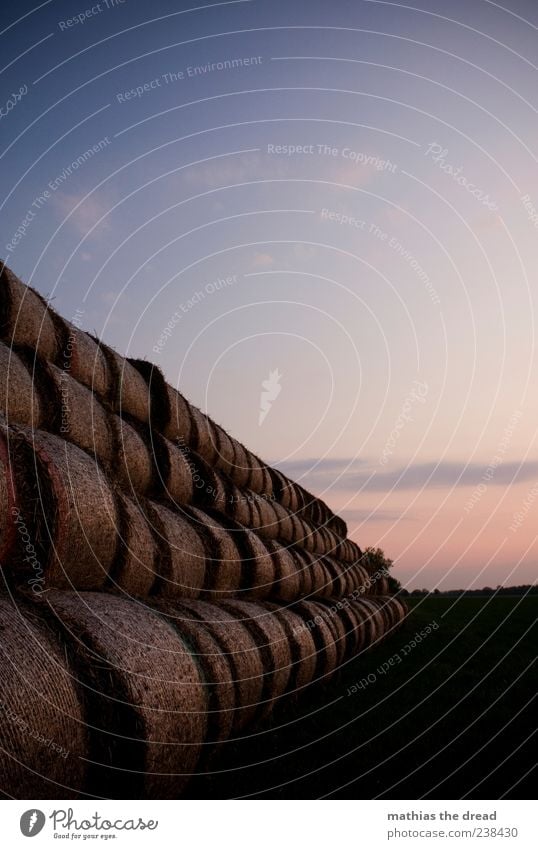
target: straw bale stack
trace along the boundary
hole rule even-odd
[[[346,524],[321,500],[261,460],[170,385],[158,367],[142,359],[127,359],[58,315],[5,267],[0,276],[0,553],[7,594],[0,594],[0,650],[16,664],[0,684],[0,712],[5,701],[12,713],[0,728],[0,751],[4,751],[6,791],[18,797],[80,795],[131,798],[177,798],[193,772],[209,766],[222,744],[266,719],[277,704],[293,703],[298,693],[315,680],[329,681],[340,668],[394,631],[407,615],[402,599],[388,597],[388,579],[348,536]],[[46,730],[50,741],[69,740],[67,763],[45,757],[46,776],[37,769]],[[15,715],[26,717],[33,692],[41,706],[33,720],[40,740],[22,739]],[[66,781],[66,792],[55,792],[57,778]]]

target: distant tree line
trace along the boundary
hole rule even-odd
[[[508,595],[521,596],[530,594],[534,595],[538,594],[538,584],[525,584],[506,587],[498,584],[496,588],[488,586],[478,589],[458,589],[441,591],[437,588],[430,590],[423,588],[410,591],[402,587],[399,581],[390,575],[388,579],[390,593],[405,596],[414,596],[441,595],[445,596],[502,595]],[[377,570],[384,569],[388,571],[393,565],[393,561],[387,557],[382,549],[370,547],[365,550],[371,566]]]
[[[512,595],[516,596],[529,594],[534,595],[538,594],[538,585],[533,585],[526,584],[522,585],[510,586],[507,587],[499,585],[495,588],[487,586],[480,589],[455,589],[442,591],[437,588],[433,590],[423,589],[415,589],[410,591],[401,587],[397,592],[403,596],[422,596],[429,595],[454,596],[499,595]]]

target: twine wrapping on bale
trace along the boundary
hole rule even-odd
[[[293,523],[291,517],[291,513],[277,501],[274,501],[272,505],[275,513],[278,524],[278,538],[287,542],[293,542]]]
[[[341,616],[337,606],[332,607],[327,599],[325,605],[322,599],[316,599],[308,602],[313,611],[321,616],[330,630],[336,651],[336,660],[334,668],[334,673],[338,670],[342,663],[345,657],[347,634],[346,625]]]
[[[191,445],[191,421],[190,406],[182,394],[168,384],[167,383],[166,389],[170,411],[170,416],[166,425],[163,429],[163,433],[167,438],[185,448]]]
[[[250,469],[247,450],[243,444],[237,441],[234,441],[235,453],[233,466],[229,474],[230,477],[234,484],[241,489],[246,487],[249,485],[250,475]]]
[[[241,730],[254,721],[258,713],[263,690],[264,670],[260,651],[250,633],[241,621],[220,606],[201,601],[182,602],[182,607],[193,617],[197,617],[217,642],[227,658],[233,671],[233,678],[236,689],[236,708],[233,720],[233,731]]]
[[[147,507],[148,518],[159,541],[160,551],[159,561],[160,563],[159,574],[153,589],[154,594],[171,598],[198,598],[203,590],[206,579],[206,564],[211,555],[208,551],[204,540],[191,521],[184,515],[178,514],[155,502],[148,502]]]
[[[284,602],[291,602],[302,596],[302,580],[301,567],[288,549],[271,540],[267,540],[264,545],[272,556],[273,563],[275,564],[275,576],[271,596]]]
[[[35,516],[35,534],[37,540],[42,540],[46,553],[43,565],[45,588],[75,587],[79,589],[98,589],[103,586],[116,554],[118,524],[115,500],[109,485],[99,466],[81,449],[53,435],[40,431],[31,432],[17,429],[16,452],[25,468],[16,483],[22,499],[25,503],[27,513]],[[24,495],[21,490],[24,483]]]
[[[63,370],[69,373],[71,377],[93,391],[101,398],[109,398],[114,390],[113,378],[101,344],[78,327],[53,313],[59,342],[56,364]]]
[[[149,493],[153,485],[155,472],[151,454],[142,436],[134,426],[118,415],[110,414],[109,419],[110,430],[113,441],[113,454],[115,458],[111,471],[121,487],[126,492],[133,495],[143,496]]]
[[[170,399],[168,395],[166,382],[163,373],[159,367],[145,360],[128,358],[128,363],[136,369],[143,378],[148,388],[150,403],[150,426],[155,429],[161,431],[166,428],[170,420],[171,410]]]
[[[142,605],[117,596],[95,593],[47,593],[47,603],[54,618],[61,625],[74,670],[83,689],[90,737],[90,761],[87,792],[107,798],[144,798],[161,799],[176,798],[196,769],[207,727],[207,698],[199,664],[176,630],[160,616]]]
[[[209,464],[213,464],[218,456],[217,435],[211,420],[196,407],[190,403],[189,407],[191,416],[191,444],[194,450]]]
[[[252,505],[252,500],[241,490],[233,483],[229,483],[226,490],[226,515],[234,519],[242,525],[251,528],[254,520]]]
[[[119,517],[118,536],[119,542],[117,554],[109,576],[109,585],[127,594],[143,597],[150,594],[156,579],[159,550],[157,542],[145,514],[137,503],[121,492],[118,496],[118,513]]]
[[[313,680],[330,678],[336,670],[338,661],[338,653],[333,635],[324,618],[310,601],[300,601],[293,606],[293,611],[303,619],[304,627],[309,629],[316,648],[316,663]]]
[[[206,768],[214,755],[214,746],[227,740],[231,734],[236,704],[236,689],[232,667],[227,656],[216,640],[198,617],[193,619],[193,614],[177,603],[160,600],[152,600],[152,608],[161,613],[172,626],[176,628],[184,642],[189,646],[203,672],[203,682],[207,695],[208,717],[206,738],[198,765],[199,770]]]
[[[113,390],[107,399],[115,411],[121,415],[128,414],[139,422],[146,423],[150,420],[150,391],[144,378],[136,368],[125,358],[120,355],[110,347],[103,345],[103,351],[112,376]]]
[[[159,441],[160,451],[155,454],[157,462],[163,458],[162,465],[157,470],[159,475],[160,483],[166,497],[177,505],[186,505],[191,503],[193,499],[193,478],[188,460],[185,451],[164,437],[160,437]]]
[[[292,662],[290,670],[290,677],[288,683],[288,693],[295,694],[301,689],[310,684],[314,677],[317,663],[317,650],[309,628],[305,624],[304,619],[288,608],[280,608],[272,604],[266,605],[280,623],[289,641]]]
[[[217,448],[217,452],[215,460],[215,467],[219,469],[226,475],[230,476],[235,460],[235,450],[234,441],[230,436],[220,425],[214,423],[214,428]]]
[[[289,682],[292,659],[290,646],[287,636],[280,623],[272,614],[261,606],[251,602],[232,600],[221,603],[221,607],[234,615],[250,632],[259,650],[264,670],[264,681],[257,718],[259,722],[268,715],[274,707],[274,703],[285,693]]]
[[[93,392],[56,366],[41,360],[36,365],[35,379],[41,399],[41,407],[44,412],[43,428],[51,431],[81,448],[104,464],[110,463],[113,458],[113,441],[109,424],[109,416]]]
[[[31,372],[15,351],[0,342],[0,413],[5,417],[7,422],[25,425],[37,428],[41,425],[42,417],[39,396],[35,389]]]
[[[226,511],[227,492],[225,483],[220,473],[215,470],[196,452],[192,450],[185,450],[184,455],[192,475],[193,493],[193,505],[205,509],[215,509],[222,513]]]
[[[0,336],[9,346],[13,344],[26,345],[37,351],[47,359],[54,360],[58,351],[58,343],[55,326],[51,313],[44,299],[37,292],[23,284],[5,265],[0,265]]]
[[[17,527],[17,517],[21,514],[18,506],[12,465],[10,460],[8,443],[9,433],[2,416],[0,417],[0,562],[2,566],[10,561],[18,542]]]
[[[87,730],[76,688],[66,664],[60,647],[44,624],[39,622],[32,607],[2,595],[0,599],[0,617],[2,673],[0,677],[0,768],[3,795],[16,799],[76,799],[83,787],[89,757]]]
[[[254,517],[252,526],[264,540],[274,540],[278,538],[280,533],[280,525],[279,520],[273,506],[273,502],[260,495],[253,492],[251,493]]]
[[[233,595],[238,591],[241,585],[242,562],[240,553],[232,535],[217,519],[195,508],[185,511],[192,522],[196,531],[204,540],[206,544],[206,551],[210,552],[211,556],[206,563],[205,579],[203,597],[214,600]]]

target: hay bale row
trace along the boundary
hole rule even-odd
[[[233,520],[192,507],[174,510],[150,499],[135,500],[112,488],[98,464],[79,448],[47,432],[19,428],[6,430],[1,443],[0,457],[4,457],[1,492],[3,501],[2,548],[6,563],[19,586],[40,574],[40,590],[51,587],[96,590],[110,585],[137,596],[152,594],[169,598],[198,598],[219,599],[227,597],[291,600],[310,596],[345,596],[368,584],[368,573],[360,564],[348,567],[331,557],[319,557],[297,547],[285,547],[272,540],[263,541],[257,534]],[[32,550],[30,559],[21,550],[14,555],[14,547],[21,549],[9,500],[15,501],[15,490]],[[11,444],[8,455],[6,437],[9,432]]]
[[[7,343],[28,346],[109,404],[115,412],[131,416],[143,424],[151,423],[153,428],[163,433],[170,440],[192,448],[208,462],[225,472],[237,486],[276,499],[286,507],[316,525],[325,525],[338,536],[346,537],[346,526],[324,503],[277,471],[269,468],[258,458],[166,383],[159,369],[150,363],[139,360],[129,360],[59,316],[47,305],[42,297],[25,285],[4,265],[1,275],[0,286],[0,335]],[[27,414],[19,423],[30,424]],[[76,387],[69,388],[76,395]]]
[[[178,602],[153,600],[151,609],[139,602],[103,593],[50,592],[32,605],[0,596],[0,621],[4,673],[0,682],[0,757],[4,792],[16,798],[71,798],[86,794],[107,798],[177,798],[194,772],[208,765],[217,744],[267,718],[279,698],[295,694],[316,679],[329,679],[347,660],[381,638],[402,621],[406,611],[400,600],[390,598],[355,601],[340,609],[333,600],[297,603],[291,608],[232,600],[217,605],[197,600]]]

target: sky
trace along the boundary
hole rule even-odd
[[[0,13],[2,95],[0,99],[0,256],[21,278],[49,297],[64,317],[81,316],[82,325],[128,356],[145,357],[160,365],[169,381],[249,447],[321,497],[345,518],[358,545],[383,547],[404,586],[446,589],[532,583],[536,579],[538,499],[538,402],[535,340],[538,207],[536,76],[538,5],[526,0],[498,3],[487,0],[417,0],[412,4],[366,0],[240,0],[216,3],[126,0],[28,2],[4,0]]]

